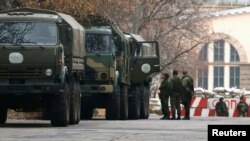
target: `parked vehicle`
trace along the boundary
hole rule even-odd
[[[13,109],[19,111],[23,111],[27,112],[32,111],[42,111],[45,119],[50,119],[53,126],[66,126],[69,124],[77,124],[80,120],[80,110],[81,106],[80,93],[80,87],[79,82],[84,72],[84,63],[85,47],[84,40],[85,36],[84,29],[73,17],[65,14],[47,10],[24,8],[23,8],[0,12],[0,97],[0,124],[4,124],[6,122],[7,114],[7,109]]]
[[[157,41],[145,41],[141,36],[132,34],[123,33],[113,22],[102,19],[94,18],[95,21],[86,26],[85,25],[86,33],[86,41],[85,76],[81,83],[81,89],[83,93],[82,97],[81,118],[84,119],[91,119],[93,115],[93,109],[98,108],[106,108],[106,119],[111,120],[124,120],[129,119],[148,118],[149,114],[149,83],[150,81],[149,76],[153,73],[159,71],[159,49]]]

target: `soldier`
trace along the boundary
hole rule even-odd
[[[172,118],[170,119],[176,119],[176,109],[177,111],[177,120],[180,120],[181,113],[180,102],[182,90],[182,84],[181,80],[178,76],[178,72],[179,71],[175,70],[173,72],[173,77],[170,81],[170,88],[172,92],[172,93],[170,97],[171,107],[172,114]]]
[[[185,115],[183,119],[184,120],[190,120],[190,107],[191,101],[194,91],[193,80],[191,76],[189,76],[187,71],[183,71],[182,84],[183,89],[182,98],[181,96],[182,103],[184,106],[185,111]]]
[[[221,97],[219,100],[219,102],[217,102],[215,108],[217,117],[218,116],[228,116],[228,109],[225,102],[223,100],[225,99]]]
[[[248,110],[248,106],[246,102],[245,101],[244,97],[242,95],[240,98],[240,101],[237,105],[237,110],[239,111],[240,115],[241,116],[246,117],[247,115]]]
[[[159,86],[160,92],[160,96],[162,108],[162,112],[163,116],[161,119],[170,119],[169,105],[168,103],[171,92],[169,89],[169,75],[168,73],[164,73],[164,77],[160,87]]]

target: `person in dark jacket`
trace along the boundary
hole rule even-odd
[[[237,110],[239,111],[240,115],[240,116],[245,117],[247,116],[248,110],[248,105],[245,101],[245,99],[242,95],[242,97],[240,97],[240,101],[237,105]]]
[[[159,96],[161,101],[162,111],[163,117],[160,119],[170,119],[169,103],[169,98],[171,94],[169,83],[169,74],[167,73],[162,74],[164,75],[164,77],[159,89],[160,89],[160,96]]]
[[[228,116],[229,115],[228,110],[228,109],[225,102],[224,103],[224,98],[221,97],[219,100],[219,102],[217,102],[215,108],[217,117],[218,116]]]
[[[181,80],[178,76],[178,72],[179,71],[175,70],[173,72],[173,77],[170,81],[170,88],[172,92],[171,97],[170,95],[171,108],[172,114],[172,118],[170,119],[175,119],[180,120],[181,118],[181,110],[180,105],[182,90],[182,84]],[[176,119],[176,110],[177,112],[177,116],[178,116]]]
[[[192,98],[194,92],[193,79],[191,76],[189,76],[187,71],[183,71],[182,84],[183,89],[182,98],[181,96],[182,103],[184,106],[185,111],[185,115],[183,119],[184,120],[190,120],[190,106]]]

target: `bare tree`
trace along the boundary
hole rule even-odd
[[[144,38],[148,40],[158,40],[160,44],[161,59],[162,71],[170,67],[185,68],[187,63],[193,61],[192,50],[201,44],[207,41],[203,40],[209,38],[208,31],[208,26],[206,22],[207,20],[200,16],[202,4],[199,0],[129,0],[125,1],[111,0],[39,0],[16,0],[21,2],[21,6],[28,7],[44,8],[70,14],[83,24],[86,16],[90,14],[94,14],[98,13],[100,15],[107,16],[114,20],[124,31],[143,35]]]
[[[20,7],[25,7],[38,8],[51,10],[59,12],[61,12],[72,15],[75,18],[81,23],[83,22],[85,17],[90,14],[96,13],[96,9],[94,3],[93,5],[92,1],[86,0],[20,0]]]
[[[129,0],[125,1],[107,0],[95,0],[96,4],[99,14],[102,14],[108,16],[116,21],[121,28],[125,31],[143,35],[146,39],[151,40],[157,40],[160,42],[161,62],[163,70],[169,67],[185,68],[186,64],[194,59],[190,55],[192,50],[201,44],[206,43],[205,39],[209,38],[208,31],[208,25],[205,20],[200,14],[202,9],[202,3],[197,0]]]
[[[0,12],[2,10],[6,10],[11,8],[15,8],[20,6],[22,0],[1,0],[0,3]]]

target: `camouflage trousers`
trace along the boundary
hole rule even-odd
[[[190,118],[190,109],[192,97],[192,95],[187,93],[184,93],[185,97],[186,98],[182,98],[182,103],[184,107],[185,111],[185,118]]]
[[[240,118],[241,117],[247,117],[247,112],[241,111],[239,113]]]
[[[169,115],[169,101],[170,95],[162,95],[164,96],[160,96],[162,110],[162,114],[165,115]]]
[[[181,94],[179,93],[173,93],[170,98],[171,108],[172,113],[175,114],[177,109],[177,113],[179,117],[180,116],[181,110],[180,104],[181,100]]]

